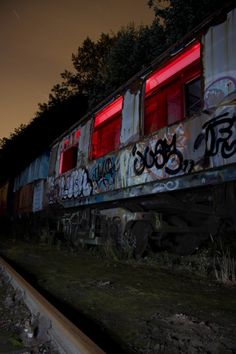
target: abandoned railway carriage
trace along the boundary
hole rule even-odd
[[[148,243],[158,247],[166,247],[181,253],[192,252],[210,233],[215,234],[223,220],[234,221],[235,206],[236,154],[236,9],[229,9],[226,15],[217,22],[209,21],[190,37],[186,37],[182,43],[166,52],[147,69],[136,76],[90,114],[85,117],[55,142],[51,149],[47,187],[48,208],[59,211],[58,227],[73,244],[85,243],[100,244],[110,238],[119,248],[132,247],[137,255],[142,254]]]

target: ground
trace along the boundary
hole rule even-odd
[[[58,306],[83,330],[94,339],[109,353],[141,353],[145,354],[164,353],[172,354],[179,353],[207,353],[220,354],[236,353],[236,286],[223,285],[216,281],[192,273],[172,262],[171,268],[163,268],[159,262],[150,261],[149,257],[139,260],[119,260],[115,257],[108,259],[103,254],[92,249],[82,248],[76,250],[61,249],[51,245],[13,240],[5,241],[1,240],[1,254],[20,268],[23,273],[45,294],[54,305]]]
[[[58,354],[56,350],[53,349],[49,339],[47,338],[34,337],[34,325],[36,322],[32,315],[23,302],[21,292],[15,290],[10,283],[6,274],[0,268],[0,353],[5,354],[36,354],[40,353],[47,354]]]

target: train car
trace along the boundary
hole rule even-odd
[[[30,215],[33,213],[39,212],[46,208],[47,204],[46,189],[46,182],[48,174],[49,160],[49,152],[46,152],[39,156],[26,167],[19,175],[15,177],[13,188],[13,209],[12,213],[17,217],[21,217],[24,215]]]
[[[154,61],[151,65],[133,78],[56,141],[51,150],[48,180],[48,202],[51,209],[56,208],[61,211],[57,226],[74,245],[81,243],[101,244],[110,239],[119,249],[132,248],[136,255],[142,255],[148,244],[158,248],[166,248],[182,254],[191,253],[210,235],[216,234],[223,223],[230,223],[234,228],[236,164],[236,55],[236,10],[231,8],[225,13],[206,22],[195,31]]]
[[[8,197],[9,183],[7,180],[7,182],[3,184],[0,188],[0,218],[4,217],[7,213],[8,201]]]

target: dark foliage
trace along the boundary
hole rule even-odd
[[[129,79],[133,75],[149,63],[166,48],[164,29],[160,24],[159,19],[154,19],[152,25],[148,26],[141,26],[137,28],[132,24],[122,29],[114,36],[102,34],[96,43],[89,38],[87,38],[78,49],[77,53],[72,55],[72,60],[74,68],[74,73],[68,71],[62,72],[63,83],[54,87],[54,94],[58,95],[62,93],[69,96],[75,92],[83,94],[88,97],[89,107],[91,109]]]
[[[16,129],[9,139],[4,139],[3,145],[0,151],[0,166],[1,164],[0,184],[17,174],[34,159],[48,149],[50,144],[61,134],[85,114],[87,107],[87,99],[82,96],[74,95],[63,101],[58,100],[55,104],[41,105],[40,111],[30,124]]]
[[[191,0],[186,1],[184,0],[164,0],[160,1],[154,0],[149,0],[148,5],[154,10],[156,18],[162,19],[162,21],[165,31],[166,39],[169,46],[174,43],[183,37],[192,30],[198,25],[207,17],[213,13],[218,9],[222,8],[225,3],[221,0],[197,0],[199,1]]]

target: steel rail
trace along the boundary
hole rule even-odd
[[[4,260],[0,256],[0,266],[4,272],[8,275],[10,282],[15,289],[19,289],[22,293],[24,302],[31,312],[35,315],[39,313],[47,319],[49,324],[48,326],[47,333],[50,339],[56,344],[58,351],[62,354],[105,354],[105,352],[101,349],[88,337],[60,312],[50,303],[19,274]]]

